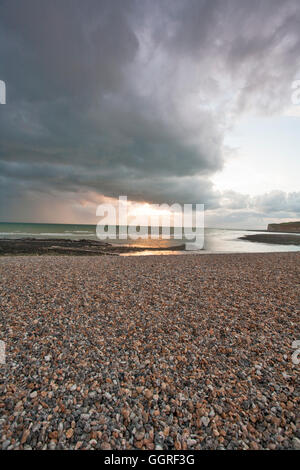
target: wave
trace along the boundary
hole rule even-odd
[[[18,235],[22,235],[27,236],[27,235],[32,236],[38,235],[36,233],[20,232],[0,232],[0,236]]]
[[[76,232],[69,232],[57,233],[51,232],[53,233],[39,233],[35,235],[42,236],[58,236],[62,237],[69,236],[76,236]],[[95,234],[87,234],[85,231],[84,233],[89,236],[93,235]]]
[[[84,230],[73,230],[72,233],[86,233],[93,234],[95,233],[90,231]],[[63,232],[66,233],[68,233],[68,231]]]
[[[34,233],[26,232],[0,232],[0,237],[5,236],[30,236],[34,237],[45,236],[53,236],[57,237],[57,236],[61,237],[70,236],[77,236],[79,232],[61,232],[57,233],[53,232],[49,233],[38,232]],[[87,236],[93,236],[96,235],[90,232],[80,232],[83,233]]]

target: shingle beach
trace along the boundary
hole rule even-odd
[[[300,447],[300,365],[292,361],[292,342],[300,339],[299,311],[300,301],[300,253],[272,253],[268,254],[239,254],[119,257],[115,256],[91,257],[0,257],[0,338],[6,344],[6,365],[1,365],[0,404],[0,448],[7,449],[292,449]]]

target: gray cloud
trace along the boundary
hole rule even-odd
[[[286,100],[290,84],[300,64],[300,9],[297,1],[264,0],[251,3],[239,0],[181,1],[88,0],[84,2],[77,0],[1,0],[0,5],[0,62],[1,78],[7,82],[8,104],[0,108],[0,157],[1,191],[0,216],[3,220],[9,216],[7,200],[16,200],[21,204],[25,194],[59,194],[62,202],[70,194],[80,199],[81,192],[92,191],[112,197],[126,193],[131,200],[156,202],[204,202],[210,210],[222,207],[224,196],[214,190],[209,178],[224,165],[224,137],[226,130],[240,115],[250,109],[264,113],[278,110]],[[235,209],[241,204],[248,205],[246,196],[237,195],[233,198],[227,196],[228,208]],[[286,209],[295,203],[293,199],[286,199]]]
[[[260,208],[260,210],[266,213],[269,213],[271,216],[279,213],[299,217],[300,215],[300,192],[296,192],[286,193],[282,191],[272,191],[272,192],[262,195],[251,198],[250,203],[253,206]]]
[[[206,218],[206,222],[208,226],[214,226],[232,228],[260,228],[265,229],[269,223],[276,222],[292,220],[300,218],[300,192],[287,192],[275,190],[255,196],[237,193],[233,191],[225,191],[219,194],[218,202],[220,202],[219,207],[207,211]]]
[[[275,214],[281,213],[290,214],[294,216],[300,216],[300,192],[292,192],[288,193],[283,191],[277,191],[276,190],[256,196],[250,196],[245,194],[241,194],[233,191],[226,191],[221,194],[222,199],[221,206],[228,209],[237,210],[255,210],[268,216],[268,213],[271,217]]]

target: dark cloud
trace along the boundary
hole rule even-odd
[[[1,4],[1,35],[3,39],[1,51],[4,56],[4,64],[2,68],[5,77],[14,94],[11,98],[35,100],[55,99],[62,97],[90,96],[94,93],[118,89],[122,84],[124,68],[134,59],[139,47],[138,40],[128,20],[133,2],[125,0],[104,1],[90,0],[83,2],[79,0],[25,0],[3,0]]]
[[[6,81],[8,105],[0,107],[0,130],[1,218],[9,217],[7,200],[17,199],[22,207],[21,194],[57,193],[61,196],[89,191],[114,197],[126,193],[131,200],[157,202],[204,202],[209,209],[222,207],[222,195],[215,192],[209,177],[222,168],[224,157],[224,135],[227,129],[241,113],[250,108],[260,112],[271,112],[281,107],[300,63],[300,10],[298,1],[267,0],[251,2],[232,0],[175,0],[169,1],[101,0],[1,0],[0,5],[0,78]],[[247,203],[245,197],[236,195],[234,200],[226,198],[232,209]]]

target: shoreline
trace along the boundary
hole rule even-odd
[[[157,253],[161,255],[190,254],[246,253],[251,251],[244,250],[230,251],[206,251],[206,249],[191,251],[185,249],[185,244],[156,247],[146,246],[142,246],[120,245],[97,240],[83,239],[55,238],[4,238],[0,239],[0,257],[15,256],[114,256],[147,255],[154,255]],[[300,235],[290,234],[257,233],[244,235],[235,239],[238,240],[258,243],[262,245],[266,244],[270,245],[289,246],[300,246]]]

